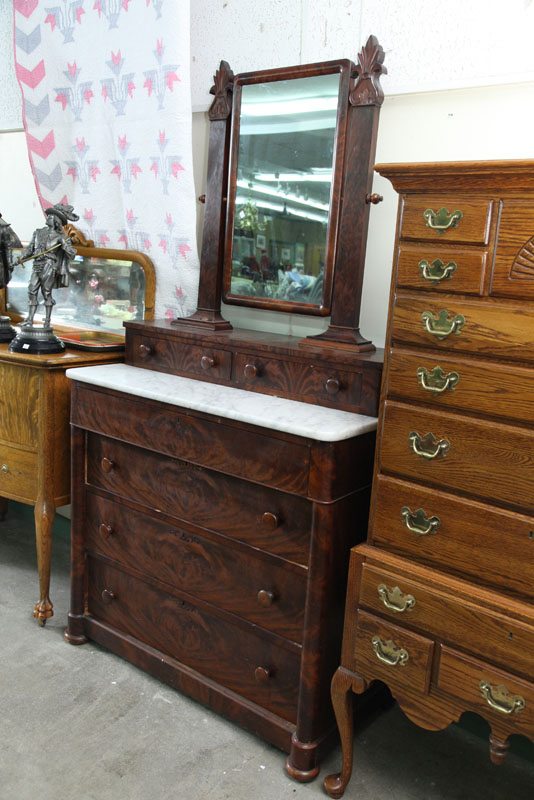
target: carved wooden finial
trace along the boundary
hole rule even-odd
[[[69,221],[63,228],[64,233],[71,238],[72,244],[76,246],[77,245],[85,247],[94,247],[94,241],[92,240],[86,239],[83,233],[71,223]]]
[[[385,54],[376,37],[371,35],[368,39],[366,44],[358,55],[358,63],[352,77],[358,79],[349,97],[350,103],[354,106],[382,106],[384,95],[380,83],[380,74],[387,74],[387,69],[383,64]]]
[[[220,66],[214,77],[214,86],[210,89],[210,93],[215,95],[215,99],[210,107],[208,114],[210,120],[225,120],[231,114],[232,102],[231,97],[233,90],[234,75],[229,65],[226,61],[221,61]]]

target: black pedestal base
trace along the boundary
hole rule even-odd
[[[54,354],[63,352],[66,348],[64,343],[54,335],[52,327],[38,327],[30,326],[28,327],[23,327],[9,345],[10,352],[18,353],[39,354]]]
[[[17,334],[16,330],[10,325],[11,321],[9,317],[5,316],[0,316],[0,342],[9,342],[14,339]]]

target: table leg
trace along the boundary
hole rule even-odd
[[[7,514],[8,506],[8,502],[7,498],[3,497],[0,497],[0,521],[4,521]]]
[[[352,775],[353,751],[353,697],[352,688],[354,675],[340,666],[333,676],[331,687],[331,696],[342,745],[342,768],[340,773],[327,776],[324,781],[324,787],[329,796],[333,798],[341,798]]]
[[[45,625],[47,619],[53,616],[53,605],[49,598],[50,578],[52,537],[52,528],[56,509],[53,501],[45,497],[38,497],[34,510],[36,538],[37,562],[39,579],[40,599],[34,608],[34,615],[41,626]]]

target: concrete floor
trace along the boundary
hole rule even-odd
[[[341,765],[339,748],[324,762],[320,778],[307,786],[293,782],[285,775],[283,754],[92,643],[76,648],[63,641],[69,595],[68,522],[59,519],[56,525],[51,592],[56,615],[41,629],[31,615],[38,594],[31,509],[11,503],[8,518],[0,527],[0,800],[179,800],[274,800],[325,797],[321,779]],[[534,745],[517,737],[505,766],[497,767],[489,763],[484,724],[477,717],[438,733],[428,733],[411,724],[395,705],[356,733],[354,773],[344,798],[354,800],[532,800],[534,783]]]

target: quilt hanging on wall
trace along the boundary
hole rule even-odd
[[[81,219],[75,224],[96,246],[141,250],[153,260],[157,276],[156,317],[186,316],[196,309],[199,268],[195,234],[196,216],[192,163],[189,0],[14,0],[14,41],[16,70],[23,97],[23,112],[29,157],[42,210],[58,202],[71,203]]]

